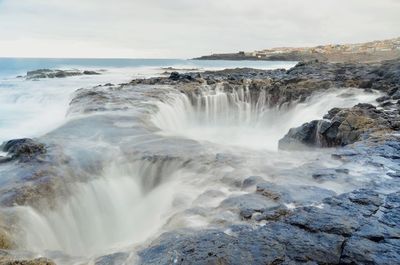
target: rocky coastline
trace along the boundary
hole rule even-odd
[[[144,98],[156,101],[165,101],[169,93],[182,93],[190,96],[198,94],[205,85],[212,90],[219,89],[228,93],[240,89],[247,89],[252,101],[259,103],[260,93],[265,93],[263,105],[270,107],[288,108],[297,103],[305,102],[313,95],[331,89],[359,88],[368,93],[381,93],[375,105],[361,103],[350,108],[334,108],[319,120],[315,120],[290,130],[279,142],[280,154],[315,148],[331,148],[331,158],[345,164],[350,163],[373,168],[377,173],[371,172],[371,181],[362,188],[341,194],[315,186],[294,184],[290,185],[274,184],[256,176],[248,176],[242,181],[231,184],[246,194],[224,199],[218,207],[233,213],[241,221],[237,223],[223,221],[211,228],[197,229],[179,229],[166,232],[139,249],[135,262],[139,264],[346,264],[397,264],[400,260],[400,117],[400,59],[371,63],[331,63],[312,60],[299,63],[293,68],[273,70],[235,69],[189,73],[172,72],[170,76],[145,79],[137,79],[125,84],[108,84],[88,89],[78,90],[70,103],[70,115],[127,111],[134,109],[146,116],[152,111],[145,108]],[[178,151],[180,143],[177,139],[167,139],[168,147],[155,155],[147,146],[137,146],[127,140],[121,142],[119,137],[139,132],[144,133],[153,129],[140,129],[144,121],[138,118],[132,127],[122,129],[114,126],[111,118],[98,115],[82,120],[72,121],[52,133],[39,139],[19,139],[6,142],[0,147],[7,155],[0,158],[0,167],[8,167],[7,172],[18,179],[11,185],[4,185],[0,191],[0,203],[3,207],[24,206],[43,207],[43,200],[47,208],[56,207],[50,203],[57,196],[70,196],[63,186],[85,177],[86,172],[95,168],[109,158],[103,156],[102,150],[95,153],[91,161],[74,161],[68,146],[62,146],[61,139],[77,140],[91,137],[94,133],[88,127],[93,120],[104,125],[103,129],[112,133],[104,141],[119,145],[127,156],[135,159],[162,160],[164,164],[177,159],[183,164],[189,164],[203,156],[203,150],[194,142],[186,141],[191,151],[191,156],[183,155]],[[15,261],[10,251],[15,245],[9,234],[13,232],[8,222],[9,216],[5,213],[0,215],[1,229],[2,264],[52,264],[49,260]],[[326,182],[354,177],[349,169],[340,167],[326,167],[321,166],[313,171],[312,178],[318,182]],[[95,264],[131,264],[129,252],[117,252],[96,258]],[[28,73],[27,79],[59,77],[55,73],[46,71]],[[88,132],[73,136],[68,132],[77,127]],[[220,163],[217,157],[206,163]],[[200,213],[209,209],[197,209]]]
[[[73,76],[92,75],[98,75],[102,74],[98,71],[88,70],[79,70],[75,69],[71,70],[49,69],[37,69],[39,70],[28,71],[26,75],[27,76],[20,76],[18,77],[23,77],[28,80],[35,80],[47,78],[64,78]]]
[[[400,241],[398,224],[400,216],[400,193],[395,188],[393,193],[387,194],[380,192],[379,184],[334,197],[325,190],[311,191],[323,195],[320,202],[324,207],[303,206],[290,211],[284,204],[295,201],[287,187],[281,187],[265,182],[258,183],[257,178],[242,182],[255,187],[255,197],[242,197],[239,209],[240,216],[249,223],[218,230],[211,230],[165,234],[148,248],[139,253],[143,264],[168,264],[173,261],[182,264],[396,264],[400,259]],[[378,99],[378,105],[360,104],[348,109],[333,109],[321,120],[311,122],[290,130],[280,141],[280,149],[300,150],[306,147],[339,147],[331,156],[341,160],[349,160],[372,164],[378,167],[387,167],[394,182],[398,182],[400,165],[399,108],[398,95],[400,91],[400,61],[390,61],[374,64],[342,64],[314,62],[300,63],[291,70],[259,71],[248,69],[229,70],[218,72],[207,72],[201,75],[172,74],[169,79],[155,81],[176,84],[198,82],[224,82],[224,89],[229,90],[246,83],[250,90],[266,90],[270,97],[269,105],[282,104],[295,101],[303,101],[313,93],[334,87],[356,87],[368,90],[380,90],[384,95]],[[319,173],[312,175],[316,179],[325,180],[348,174],[347,170],[322,168]],[[267,222],[260,227],[254,227],[254,222],[258,223]],[[153,82],[154,80],[137,80],[133,82]],[[299,192],[302,187],[292,187]]]

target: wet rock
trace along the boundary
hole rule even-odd
[[[302,185],[280,185],[268,182],[264,182],[257,185],[257,193],[270,199],[277,202],[289,204],[289,203],[300,204],[309,204],[319,202],[323,199],[334,195],[336,194],[332,191],[325,189],[312,186]]]
[[[3,151],[8,153],[11,159],[17,159],[21,162],[27,162],[33,159],[38,159],[42,155],[46,153],[46,149],[45,145],[36,141],[32,139],[26,138],[22,139],[11,140],[6,142],[1,146]]]
[[[283,139],[279,140],[279,149],[283,150],[290,149],[300,149],[306,146],[311,146],[317,142],[317,128],[320,121],[311,121],[313,122],[306,123],[299,127],[290,129]]]
[[[94,71],[88,70],[86,70],[82,72],[84,76],[85,75],[100,75],[101,73]]]
[[[400,90],[398,90],[392,95],[392,99],[397,100],[399,100],[400,98]]]
[[[325,117],[331,120],[326,120],[314,121],[304,124],[297,128],[290,129],[288,133],[279,142],[279,149],[298,149],[302,146],[332,147],[337,146],[344,146],[368,137],[377,135],[379,136],[389,133],[395,129],[390,122],[392,118],[386,112],[376,109],[373,105],[367,104],[359,104],[349,109],[333,109]]]
[[[381,194],[371,190],[359,190],[323,200],[323,207],[301,207],[289,212],[282,208],[276,208],[271,216],[265,215],[265,220],[269,221],[263,226],[234,225],[222,231],[217,229],[213,230],[171,232],[163,235],[159,240],[155,241],[147,248],[139,252],[140,264],[297,264],[396,264],[399,259],[399,236],[400,228],[393,223],[389,225],[381,221],[390,218],[376,213],[380,211],[390,213],[399,212],[400,202],[400,193],[394,193],[387,195]]]
[[[362,215],[357,212],[348,212],[344,209],[333,207],[326,206],[322,209],[314,207],[305,207],[298,210],[286,220],[290,224],[301,228],[313,233],[321,231],[327,233],[348,236],[355,232],[361,225],[363,220]]]
[[[14,258],[7,256],[5,257],[0,257],[0,263],[3,265],[56,265],[54,262],[46,258],[41,258],[29,260],[12,259]]]
[[[387,242],[375,242],[371,240],[365,238],[359,237],[352,237],[345,242],[341,259],[341,264],[386,264],[384,265],[397,264],[400,259],[400,239],[391,240]]]
[[[196,204],[201,205],[208,201],[217,199],[221,198],[226,198],[226,194],[223,192],[219,190],[207,190],[198,196],[194,202]]]
[[[292,211],[285,206],[282,205],[277,208],[260,212],[260,214],[254,216],[254,220],[258,222],[264,221],[277,221],[282,219],[286,217],[292,213]],[[251,218],[252,216],[248,217]]]
[[[262,177],[258,176],[251,176],[242,181],[242,189],[246,189],[256,185],[257,184],[261,182],[264,182],[264,179]]]
[[[125,263],[129,257],[129,253],[117,252],[119,253],[116,253],[104,256],[101,257],[96,259],[95,264],[96,265],[120,265],[125,264]]]
[[[10,157],[0,156],[0,164],[5,163],[12,161],[12,158]]]
[[[390,99],[390,97],[386,95],[381,97],[380,97],[375,100],[380,103],[386,101]]]
[[[169,79],[175,81],[179,81],[188,82],[196,80],[196,78],[200,78],[200,75],[198,74],[189,73],[187,74],[181,74],[177,72],[171,72]]]
[[[72,76],[87,75],[100,75],[100,73],[95,71],[86,70],[84,71],[77,70],[73,70],[43,69],[37,69],[39,70],[28,71],[26,75],[26,79],[30,80],[34,79],[53,78],[63,78]]]
[[[232,235],[214,230],[201,231],[200,233],[188,234],[182,234],[178,236],[169,235],[165,236],[157,243],[151,247],[139,253],[141,260],[140,264],[169,264],[173,263],[178,264],[311,264],[312,261],[319,263],[338,264],[340,258],[341,248],[343,238],[339,236],[326,234],[322,233],[318,234],[313,234],[292,226],[280,223],[277,223],[256,229],[253,229],[247,226],[242,226],[232,227]],[[174,245],[170,243],[173,239]]]
[[[324,169],[320,169],[313,173],[312,175],[313,179],[317,180],[318,181],[328,181],[333,180],[338,178],[338,176],[348,175],[349,174],[349,170],[344,168],[333,169],[331,168],[326,168]]]
[[[260,212],[266,209],[272,209],[280,205],[279,204],[269,199],[264,196],[257,194],[246,194],[228,198],[221,202],[220,207],[240,212],[245,216],[247,216],[255,212]]]

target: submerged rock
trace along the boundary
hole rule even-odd
[[[39,70],[28,71],[26,75],[26,79],[30,80],[34,79],[53,78],[63,78],[72,76],[87,75],[100,75],[101,73],[95,71],[87,70],[82,71],[78,70],[68,70],[48,69],[37,69]]]
[[[45,145],[34,140],[29,138],[20,139],[12,140],[6,142],[1,145],[2,151],[7,152],[11,159],[15,159],[23,162],[27,162],[33,159],[35,159],[42,155],[46,153],[46,149]]]
[[[95,264],[96,265],[118,265],[125,264],[125,263],[129,257],[129,253],[119,252],[117,253],[116,253],[100,257],[96,259]]]

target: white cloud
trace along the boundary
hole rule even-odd
[[[356,42],[400,36],[400,21],[398,17],[400,10],[400,1],[392,0],[229,0],[112,0],[0,0],[0,56],[115,57],[188,57],[215,52],[259,49],[276,46],[314,45],[335,42]]]

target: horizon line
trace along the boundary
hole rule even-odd
[[[83,59],[91,59],[108,60],[106,59],[113,60],[192,60],[196,58],[154,58],[134,57],[55,57],[37,56],[39,57],[31,56],[33,57],[27,56],[0,56],[0,59],[59,59],[63,60],[68,59],[74,60]]]

